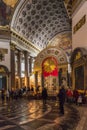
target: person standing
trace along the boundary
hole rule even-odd
[[[66,93],[67,99],[68,104],[69,103],[72,103],[73,101],[73,93],[71,89],[69,87]]]
[[[42,89],[42,95],[43,105],[46,105],[46,101],[48,96],[47,91],[47,90],[44,86]]]
[[[77,102],[79,94],[77,89],[75,88],[73,92],[73,96],[74,102],[77,106]]]
[[[59,104],[60,114],[64,115],[64,105],[65,101],[66,93],[64,86],[62,86],[59,91],[58,96],[59,100]]]
[[[8,89],[6,92],[6,98],[8,102],[10,99],[10,93]]]

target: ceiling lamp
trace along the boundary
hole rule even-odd
[[[6,4],[12,7],[14,7],[18,0],[3,0]]]

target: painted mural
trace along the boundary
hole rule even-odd
[[[2,26],[9,25],[9,21],[10,22],[13,10],[14,7],[17,1],[17,0],[12,1],[14,0],[0,0],[0,26]]]
[[[59,48],[60,48],[65,51],[63,52],[66,52],[67,56],[70,56],[71,54],[71,52],[72,48],[71,50],[72,46],[71,37],[71,33],[67,33],[63,34],[59,34],[54,37],[49,43],[48,46],[52,45],[53,47],[53,45],[58,47]]]

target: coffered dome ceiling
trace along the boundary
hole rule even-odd
[[[64,5],[64,1],[62,0],[28,0],[21,0],[18,7],[17,7],[15,12],[14,13],[11,25],[12,28],[22,36],[31,42],[32,44],[41,49],[45,48],[50,40],[55,36],[64,32],[65,33],[67,33],[71,31],[70,23],[68,15]]]

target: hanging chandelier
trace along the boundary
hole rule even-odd
[[[9,6],[14,7],[18,0],[3,0],[5,3],[6,4]]]

